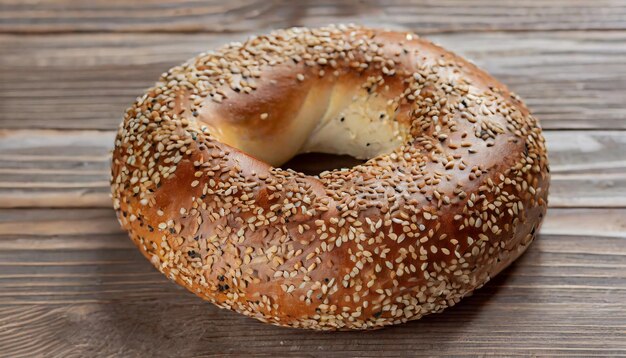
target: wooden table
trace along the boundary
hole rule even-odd
[[[0,356],[219,356],[230,355],[289,356],[502,355],[626,355],[626,1],[440,0],[341,1],[200,1],[146,0],[40,1],[0,0]],[[413,30],[473,60],[523,96],[545,127],[553,176],[549,212],[539,238],[516,264],[456,307],[418,321],[374,332],[322,333],[272,327],[212,306],[173,284],[153,269],[118,228],[108,195],[109,152],[117,125],[125,108],[165,70],[201,51],[272,28],[350,22]]]

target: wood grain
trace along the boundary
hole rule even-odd
[[[291,1],[287,0],[199,1],[188,0],[176,2],[172,0],[154,0],[135,2],[120,0],[98,0],[86,2],[67,0],[52,0],[40,1],[34,9],[32,3],[18,0],[3,0],[0,4],[0,31],[15,33],[90,32],[212,32],[223,33],[243,31],[254,31],[271,27],[285,27],[299,25],[313,26],[329,23],[358,21],[362,23],[410,27],[422,32],[483,31],[505,30],[511,31],[559,30],[625,29],[626,3],[618,0],[555,0],[551,1],[535,0],[504,1],[500,2],[484,0],[445,0],[436,1],[420,0],[375,0],[371,1],[355,0],[340,1],[326,0],[313,0]]]
[[[322,356],[373,356],[383,349],[386,356],[447,354],[456,356],[482,354],[513,355],[525,354],[553,355],[626,354],[626,343],[623,339],[626,319],[626,209],[550,209],[539,238],[515,265],[454,308],[419,321],[374,332],[328,334],[277,328],[216,308],[169,282],[142,257],[119,227],[111,209],[0,209],[0,345],[7,356],[31,355],[44,352],[58,357],[73,352],[81,355],[166,356],[221,356],[225,354],[258,354]]]
[[[115,131],[57,130],[0,130],[0,207],[110,207],[109,188],[109,152],[113,145]],[[626,137],[623,132],[609,131],[551,131],[546,131],[552,176],[549,203],[551,207],[626,207]],[[316,169],[317,163],[302,163]]]
[[[28,36],[0,35],[0,47],[5,50],[0,58],[0,97],[5,98],[0,104],[0,128],[115,129],[126,107],[149,86],[153,84],[162,72],[205,50],[215,48],[226,42],[246,39],[248,33],[226,34],[77,34],[53,36]],[[444,34],[427,36],[432,40],[472,60],[495,76],[523,97],[533,111],[542,121],[545,129],[626,129],[626,112],[624,102],[626,86],[626,31],[597,32],[535,32],[531,37],[524,33],[512,33]]]
[[[626,356],[626,65],[626,0],[345,0],[232,0],[228,1],[120,0],[0,0],[0,357],[288,356],[333,357],[360,356]],[[215,307],[169,282],[144,259],[119,227],[110,203],[108,182],[109,154],[117,125],[125,108],[167,69],[200,52],[276,28],[298,25],[314,26],[340,22],[350,22],[415,31],[477,63],[523,97],[546,129],[552,176],[550,208],[537,241],[518,262],[456,307],[418,321],[373,332],[320,333],[272,327]],[[320,163],[309,158],[295,163],[302,170],[319,170]]]

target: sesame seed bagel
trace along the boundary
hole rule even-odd
[[[144,255],[165,275],[199,296],[215,304],[276,325],[323,330],[375,328],[413,320],[456,304],[460,299],[480,287],[520,256],[533,240],[546,211],[549,175],[545,146],[539,124],[518,97],[494,79],[465,60],[413,34],[348,26],[334,26],[320,29],[295,28],[277,31],[200,55],[164,73],[159,81],[127,111],[117,135],[112,162],[112,195],[120,223]],[[364,164],[311,176],[277,167],[303,151],[345,154],[367,160]]]

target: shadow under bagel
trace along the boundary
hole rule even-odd
[[[252,354],[263,348],[272,350],[279,355],[302,354],[314,356],[333,353],[333,345],[324,342],[339,337],[350,340],[352,348],[358,347],[365,351],[369,347],[393,344],[387,352],[392,355],[395,347],[403,352],[414,349],[416,353],[423,351],[445,350],[471,339],[477,341],[476,337],[468,337],[472,325],[480,325],[502,315],[502,309],[493,309],[497,306],[503,307],[523,301],[523,297],[501,295],[511,277],[522,273],[524,265],[513,264],[474,294],[465,298],[463,302],[438,314],[430,315],[419,320],[371,331],[359,331],[321,332],[297,329],[287,329],[262,323],[198,300],[194,295],[173,284],[149,267],[138,252],[128,253],[134,265],[147,267],[161,287],[147,298],[134,298],[126,293],[117,293],[118,298],[110,295],[98,299],[103,303],[75,305],[76,316],[83,328],[69,337],[69,343],[79,345],[83,342],[89,342],[94,334],[106,338],[99,347],[90,347],[95,354],[121,354],[127,356],[144,356],[148,354],[163,356],[198,356],[233,353],[242,354],[246,352]],[[520,259],[536,262],[541,259],[540,250],[532,249]],[[514,319],[524,313],[512,311],[508,319]],[[71,327],[79,324],[69,321],[64,326]],[[127,240],[120,234],[118,240]],[[101,259],[110,259],[106,255]]]

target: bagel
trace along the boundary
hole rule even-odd
[[[118,131],[112,156],[112,198],[119,222],[146,258],[170,279],[212,303],[276,325],[323,330],[371,329],[413,320],[451,306],[481,286],[519,257],[534,239],[546,211],[549,180],[548,160],[540,125],[518,97],[475,65],[411,33],[339,25],[316,29],[291,28],[229,44],[214,52],[204,53],[164,73],[158,82],[128,109]],[[346,154],[367,161],[348,169],[326,171],[314,176],[278,167],[297,154],[307,152]]]

